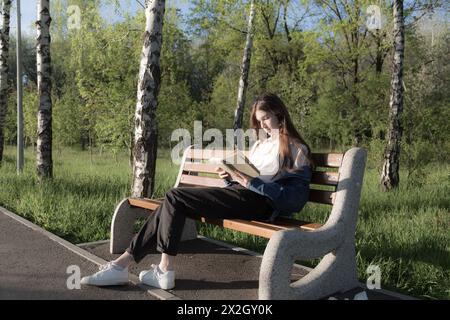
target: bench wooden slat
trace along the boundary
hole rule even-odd
[[[179,184],[198,186],[213,187],[224,187],[225,183],[223,179],[219,178],[204,177],[198,176],[182,174]]]
[[[312,177],[311,183],[317,184],[332,185],[336,186],[338,182],[339,174],[338,172],[334,172],[314,171]],[[218,165],[210,164],[196,163],[190,162],[186,162],[183,168],[183,171],[188,172],[206,173],[217,174],[215,169]]]
[[[219,187],[224,187],[225,185],[223,179],[217,178],[204,177],[187,175],[182,175],[180,180],[180,184],[188,186],[196,186]],[[310,193],[309,201],[326,204],[330,204],[330,205],[334,203],[334,192],[330,191],[315,190],[311,190]]]
[[[330,185],[337,186],[339,177],[339,173],[337,172],[324,172],[314,171],[312,175],[311,183],[313,184],[317,184]]]
[[[276,226],[281,230],[283,230],[293,228],[299,228],[311,231],[319,228],[323,225],[321,224],[308,222],[299,220],[289,219],[285,220],[281,219],[276,219],[273,223],[258,221],[252,221],[262,226]]]
[[[331,191],[315,190],[310,190],[309,201],[317,203],[319,203],[331,205],[334,203],[335,194],[336,193]]]
[[[192,217],[195,219],[204,222],[220,226],[226,228],[254,235],[259,236],[270,239],[272,234],[283,229],[273,225],[267,226],[259,225],[257,221],[249,221],[237,219],[216,219],[204,217]]]
[[[343,155],[342,153],[313,153],[312,156],[315,162],[316,166],[325,167],[332,167],[337,168],[341,166]],[[201,149],[191,149],[187,151],[187,158],[190,159],[203,160],[207,160],[214,156],[219,156],[219,157],[232,154],[233,150],[223,150]],[[248,157],[248,151],[244,151],[244,155],[245,153]]]
[[[131,206],[139,207],[153,211],[155,210],[161,205],[162,201],[162,200],[149,199],[145,198],[128,198],[128,201]]]
[[[211,158],[212,157],[227,157],[232,155],[234,151],[235,150],[228,150],[222,149],[224,150],[216,149],[217,150],[209,149],[191,149],[187,151],[186,158],[200,160],[207,160]],[[243,152],[247,157],[248,155],[248,151],[243,151]]]
[[[310,190],[309,201],[317,203],[327,204],[332,205],[334,202],[335,193],[330,191]],[[149,199],[129,198],[130,205],[145,208],[153,211],[161,204],[160,200]]]
[[[315,230],[321,227],[323,225],[319,223],[314,223],[296,220],[291,218],[283,217],[277,217],[274,222],[278,225],[288,225],[286,226],[298,225],[301,229],[310,230]]]
[[[203,217],[190,217],[199,221],[218,225],[230,229],[262,237],[269,239],[277,231],[295,228],[299,228],[303,230],[310,231],[320,228],[322,224],[304,222],[302,221],[296,221],[296,223],[290,224],[279,224],[275,222],[271,224],[259,221],[250,221],[238,219],[215,219]]]
[[[210,173],[214,173],[217,174],[216,170],[214,169],[218,166],[214,164],[207,164],[190,162],[186,162],[183,167],[183,171],[196,172]]]
[[[324,153],[313,153],[312,156],[316,166],[321,167],[329,167],[338,168],[341,166],[344,154],[332,153],[328,154]]]
[[[191,218],[199,221],[221,226],[233,230],[247,233],[258,236],[264,237],[270,239],[273,233],[277,231],[293,228],[298,228],[310,231],[319,228],[321,224],[312,223],[290,219],[277,219],[274,224],[260,221],[250,221],[238,219],[217,219],[198,216],[192,216]],[[152,199],[142,198],[128,198],[129,205],[147,209],[153,211],[161,205],[161,201]]]

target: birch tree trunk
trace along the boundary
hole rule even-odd
[[[165,0],[148,0],[146,3],[146,25],[143,48],[142,48],[137,95],[137,101],[135,115],[135,124],[133,174],[132,193],[132,197],[145,197],[149,198],[153,195],[156,163],[157,147],[157,124],[156,120],[157,98],[159,92],[161,79],[160,62],[160,58],[162,43],[162,33],[165,4]]]
[[[5,121],[7,110],[8,82],[8,73],[9,69],[8,65],[9,53],[9,40],[10,22],[10,18],[11,0],[1,0],[0,9],[0,167],[1,165],[3,156],[4,140],[4,131]]]
[[[250,66],[252,46],[252,38],[253,22],[255,11],[254,0],[252,0],[250,7],[250,13],[248,22],[247,31],[246,42],[242,61],[241,70],[241,74],[239,82],[238,95],[233,128],[235,130],[242,128],[242,124],[243,116],[245,101],[245,97],[248,85],[248,78]]]
[[[404,29],[403,6],[403,0],[394,0],[393,10],[394,18],[394,49],[393,70],[391,84],[391,89],[388,138],[387,146],[385,147],[384,158],[384,162],[381,175],[381,184],[384,191],[390,190],[398,186],[399,182],[399,168],[400,144],[403,130],[401,120],[401,116],[403,109],[403,71],[404,49]]]
[[[37,9],[37,15],[38,19],[36,23],[37,29],[37,74],[39,101],[38,112],[37,135],[37,173],[39,177],[51,178],[53,174],[52,151],[52,123],[51,74],[51,65],[50,44],[51,40],[50,33],[50,27],[51,21],[49,0],[38,0]]]

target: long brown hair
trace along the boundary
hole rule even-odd
[[[251,111],[250,122],[250,127],[258,132],[262,128],[256,118],[256,111],[259,110],[273,113],[277,118],[280,124],[279,133],[280,144],[279,145],[279,153],[281,157],[281,168],[290,169],[293,167],[295,159],[292,156],[289,145],[290,141],[296,141],[306,146],[308,153],[306,156],[311,166],[313,166],[313,164],[310,147],[300,135],[294,126],[288,111],[284,103],[277,95],[270,93],[266,93],[257,97],[253,103]]]

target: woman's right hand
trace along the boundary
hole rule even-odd
[[[220,178],[225,179],[230,179],[231,177],[231,175],[227,172],[221,168],[220,167],[216,167],[215,170],[218,174]]]

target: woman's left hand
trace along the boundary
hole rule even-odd
[[[234,172],[230,172],[230,174],[233,180],[237,182],[241,185],[245,187],[247,187],[248,184],[251,179],[251,177],[237,171],[232,171]]]

